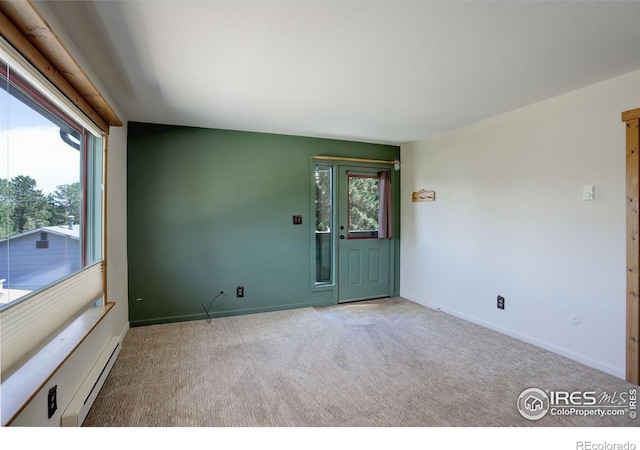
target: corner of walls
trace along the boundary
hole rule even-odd
[[[640,70],[402,147],[401,215],[401,296],[484,326],[567,357],[620,378],[625,376],[625,258],[625,132],[620,113],[640,106]],[[411,192],[421,189],[433,189],[437,192],[436,202],[411,203]],[[582,200],[584,186],[595,185],[595,201]],[[505,310],[496,309],[496,296],[506,297]]]

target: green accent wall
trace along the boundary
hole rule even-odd
[[[201,319],[205,317],[201,304],[208,306],[213,298],[222,291],[211,307],[212,317],[333,304],[337,302],[335,289],[312,290],[312,264],[315,260],[311,243],[314,217],[309,216],[312,209],[311,156],[318,155],[393,160],[399,160],[400,147],[346,141],[234,131],[148,124],[132,122],[128,124],[128,236],[129,318],[132,326],[166,322]],[[245,297],[236,299],[236,286],[245,286]],[[292,224],[292,215],[303,215],[303,225]],[[399,182],[395,180],[395,206],[399,205]],[[395,267],[395,296],[399,289],[399,269]],[[400,248],[394,236],[396,253]]]

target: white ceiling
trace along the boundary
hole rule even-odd
[[[48,3],[128,121],[145,122],[335,138],[372,142],[399,143],[417,140],[635,70],[640,69],[640,2],[461,1],[288,1],[57,1]]]

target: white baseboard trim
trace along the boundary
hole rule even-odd
[[[120,342],[121,343],[122,343],[126,336],[130,328],[130,323],[128,322],[126,322],[119,336]]]
[[[459,311],[436,304],[428,301],[410,293],[401,292],[400,296],[406,299],[422,305],[434,310],[443,312],[462,319],[506,335],[535,346],[539,347],[601,371],[621,379],[625,380],[626,376],[625,369],[612,366],[611,365],[571,351],[553,344],[519,332],[514,330],[502,327]]]
[[[98,359],[67,407],[61,418],[61,427],[81,427],[91,408],[115,362],[122,346],[119,337],[116,336],[111,339],[103,350]]]

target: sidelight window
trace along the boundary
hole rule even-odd
[[[316,270],[315,273],[315,281],[316,285],[329,284],[332,282],[332,249],[333,241],[332,237],[333,209],[333,170],[332,166],[326,165],[317,165],[315,169],[315,263]]]

